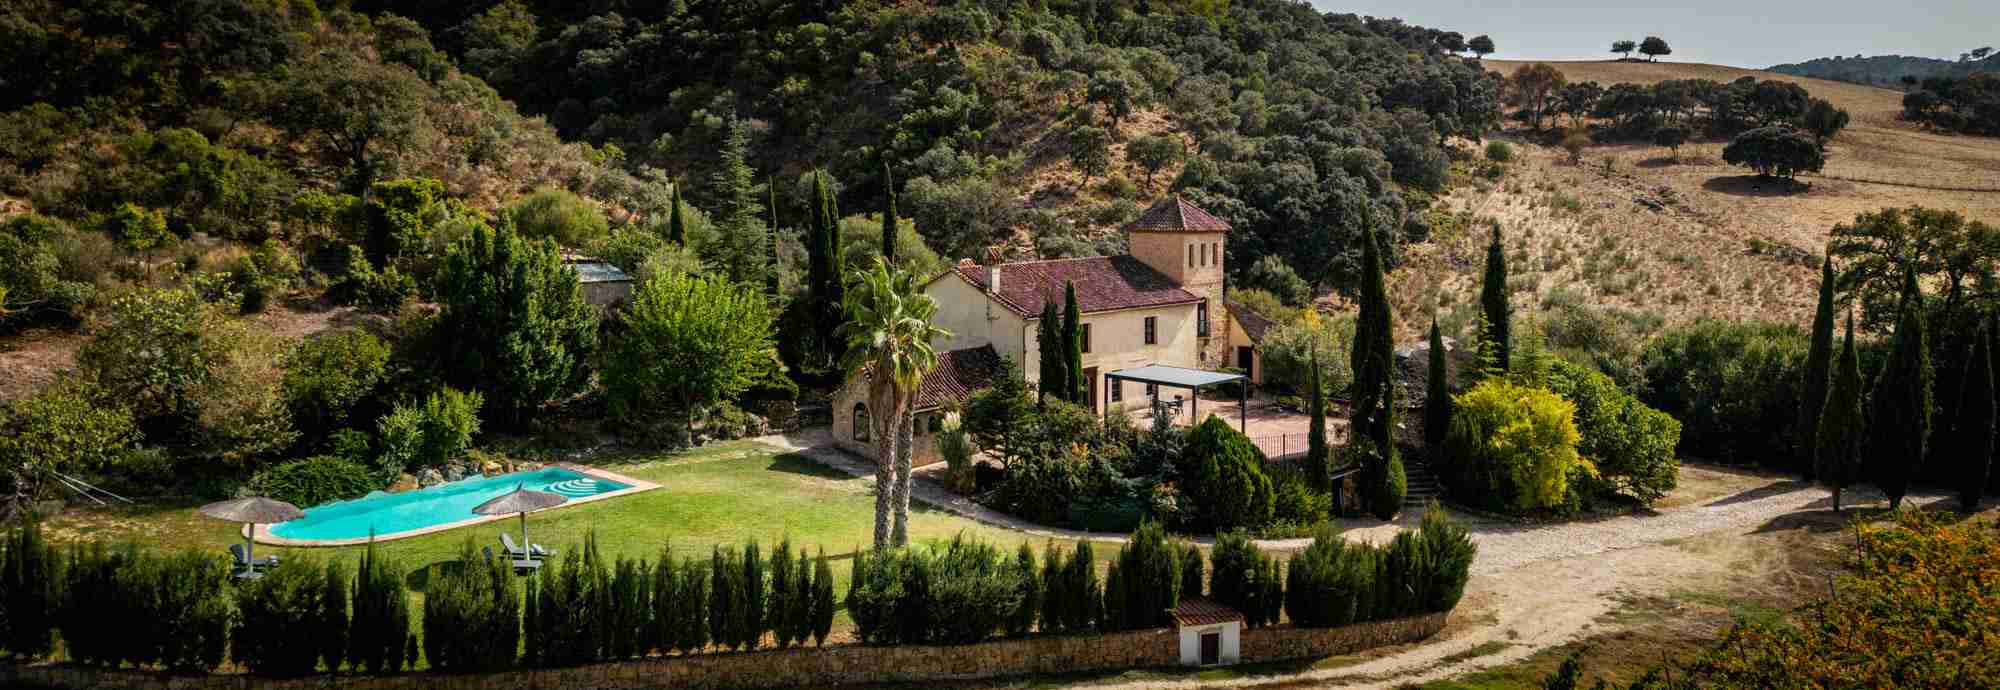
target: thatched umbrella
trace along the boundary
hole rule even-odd
[[[261,496],[252,496],[207,504],[198,509],[201,514],[216,519],[233,522],[250,524],[251,528],[246,531],[246,568],[254,569],[254,525],[286,522],[304,517],[304,512],[292,504]]]
[[[485,502],[472,509],[475,514],[486,515],[502,515],[519,513],[522,532],[522,543],[519,545],[528,559],[532,559],[533,545],[528,539],[525,517],[527,513],[560,505],[566,502],[567,498],[558,494],[539,491],[526,490],[523,484],[517,483],[517,488],[513,491]]]

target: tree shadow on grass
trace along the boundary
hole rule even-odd
[[[766,470],[790,473],[825,479],[849,479],[852,475],[843,471],[820,463],[797,453],[786,453],[772,457]]]
[[[1774,177],[1762,177],[1755,175],[1738,175],[1713,177],[1703,183],[1703,190],[1736,196],[1755,197],[1781,197],[1797,195],[1812,190],[1810,185],[1798,181]]]
[[[1664,168],[1679,164],[1682,162],[1678,157],[1670,156],[1657,156],[1650,158],[1640,160],[1635,163],[1636,167],[1647,169],[1653,169]]]

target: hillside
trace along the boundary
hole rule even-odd
[[[1992,55],[1979,59],[1948,60],[1913,56],[1886,55],[1846,57],[1838,56],[1772,66],[1767,71],[1784,74],[1891,88],[1901,88],[1903,78],[1960,77],[1983,72],[2000,72],[2000,55]]]
[[[1809,320],[1819,255],[1834,224],[1851,221],[1857,213],[1893,206],[1923,205],[1960,211],[1975,220],[2000,221],[2000,139],[1931,135],[1897,119],[1899,92],[1713,65],[1633,62],[1551,62],[1567,79],[1648,84],[1662,80],[1699,78],[1726,81],[1746,76],[1791,81],[1851,112],[1854,122],[1832,141],[1824,175],[1807,177],[1810,189],[1792,193],[1758,183],[1747,171],[1721,162],[1722,141],[1698,141],[1682,147],[1678,162],[1663,148],[1640,144],[1593,145],[1584,152],[1584,166],[1571,165],[1561,150],[1529,143],[1518,129],[1500,136],[1516,145],[1517,159],[1497,181],[1458,185],[1442,204],[1473,229],[1481,219],[1499,220],[1516,248],[1515,288],[1535,294],[1525,305],[1601,304],[1628,310],[1639,323],[1674,322],[1705,316]],[[1476,300],[1485,237],[1475,230],[1441,231],[1437,242],[1412,248],[1407,266],[1395,276],[1403,314],[1422,313],[1431,304],[1444,304],[1447,322],[1468,320]],[[1488,67],[1509,74],[1526,62],[1487,60]],[[1925,187],[1986,187],[1994,192],[1952,191]]]

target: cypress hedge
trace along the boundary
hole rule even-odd
[[[1868,396],[1872,406],[1869,412],[1870,432],[1867,436],[1867,456],[1873,461],[1873,479],[1889,498],[1892,509],[1898,508],[1912,478],[1927,456],[1933,419],[1934,378],[1927,339],[1923,297],[1913,272],[1906,270],[1900,314],[1892,342],[1890,357]]]
[[[409,641],[409,603],[402,579],[384,557],[378,553],[372,535],[360,561],[352,589],[347,661],[355,668],[372,673],[396,672],[401,670],[406,660]]]
[[[1169,612],[1178,603],[1181,584],[1181,554],[1178,546],[1168,541],[1164,527],[1157,523],[1144,521],[1120,549],[1112,573],[1123,576],[1116,581],[1107,576],[1104,599],[1107,612],[1103,626],[1106,630],[1131,630],[1165,626],[1171,624]]]
[[[58,554],[44,539],[38,522],[29,521],[23,527],[11,531],[0,555],[0,633],[0,648],[4,648],[10,658],[17,660],[32,660],[48,655],[53,649],[56,614],[62,598],[58,577],[60,562]]]
[[[812,634],[816,646],[822,646],[830,632],[834,612],[833,579],[826,555],[822,546],[817,556],[814,572],[814,587],[811,608]]]
[[[324,569],[315,559],[289,560],[281,567],[268,570],[262,578],[239,583],[235,590],[236,607],[240,620],[231,637],[230,657],[253,673],[289,677],[308,675],[317,669],[322,652],[316,629],[319,624],[320,598],[324,593]]]

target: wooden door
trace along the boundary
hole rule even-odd
[[[1245,377],[1251,380],[1255,380],[1254,369],[1254,364],[1255,358],[1253,348],[1248,346],[1239,346],[1237,349],[1237,366]]]
[[[1220,644],[1221,636],[1219,632],[1201,633],[1200,642],[1200,662],[1203,666],[1220,664]]]
[[[1088,383],[1087,391],[1089,402],[1089,408],[1094,412],[1103,412],[1102,403],[1099,393],[1100,385],[1098,374],[1098,368],[1092,367],[1084,370],[1083,375]]]

